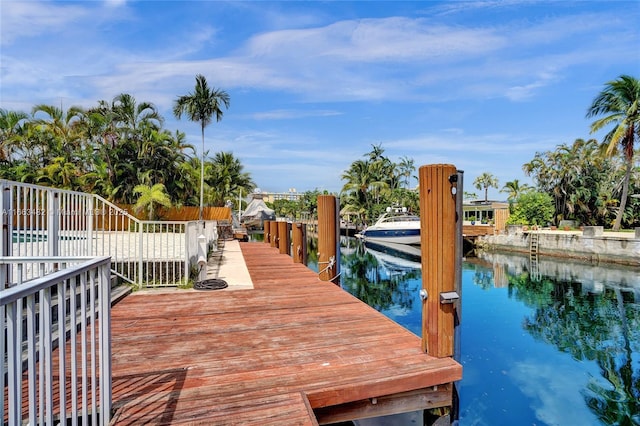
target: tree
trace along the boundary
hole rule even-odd
[[[517,199],[519,195],[523,192],[532,189],[528,184],[520,184],[519,179],[515,179],[506,183],[500,191],[501,192],[508,193],[508,200],[511,201]]]
[[[206,177],[206,183],[215,190],[210,195],[214,205],[223,206],[227,200],[235,198],[241,191],[245,194],[251,193],[255,189],[255,185],[249,174],[243,171],[243,166],[239,159],[235,158],[231,152],[220,152],[215,155],[212,163],[208,164],[211,171]]]
[[[410,189],[410,179],[415,171],[415,164],[413,159],[404,156],[399,160],[401,160],[399,164],[398,163],[399,175],[403,178],[404,182],[405,188]]]
[[[484,201],[488,201],[488,189],[491,187],[498,188],[498,179],[490,173],[485,172],[474,180],[474,186],[479,190],[484,190],[485,197]]]
[[[200,197],[200,204],[199,219],[203,220],[204,184],[204,132],[206,127],[210,124],[213,117],[219,122],[223,116],[222,106],[228,109],[230,104],[230,96],[223,90],[209,87],[205,77],[199,73],[196,77],[196,84],[194,92],[178,97],[174,104],[173,113],[179,120],[184,112],[190,121],[200,122],[202,139]]]
[[[166,192],[165,185],[158,183],[152,186],[141,184],[137,185],[133,190],[133,194],[139,194],[139,197],[134,206],[134,210],[137,214],[144,210],[147,210],[147,216],[149,220],[155,220],[157,216],[156,213],[157,206],[160,205],[168,208],[171,207],[171,201],[169,196]]]
[[[532,176],[539,190],[552,196],[555,202],[555,215],[556,221],[571,219],[588,225],[605,224],[608,220],[611,202],[610,195],[614,191],[613,178],[616,174],[615,165],[611,159],[601,155],[599,144],[595,139],[584,140],[577,138],[571,145],[564,144],[557,146],[555,151],[536,153],[532,161],[523,165],[523,169],[527,175]]]
[[[11,163],[13,159],[13,154],[17,149],[20,142],[24,124],[28,120],[29,116],[26,113],[22,112],[9,111],[4,109],[0,109],[0,162],[4,162]]]
[[[587,117],[603,116],[591,124],[591,133],[595,132],[613,123],[614,128],[605,136],[603,142],[607,147],[607,155],[612,155],[621,149],[625,160],[625,172],[620,200],[620,205],[612,230],[619,230],[621,224],[629,193],[629,183],[634,163],[634,143],[636,138],[640,138],[640,81],[628,75],[622,75],[617,79],[606,83],[604,90],[595,98],[588,110]]]
[[[523,193],[519,196],[511,214],[507,222],[509,224],[538,225],[545,225],[552,221],[555,209],[552,197],[548,194],[535,191],[528,191]]]

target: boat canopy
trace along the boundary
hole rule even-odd
[[[241,220],[244,224],[248,225],[257,226],[262,226],[263,220],[275,220],[275,211],[266,206],[265,202],[260,198],[253,198],[249,205],[241,216]]]

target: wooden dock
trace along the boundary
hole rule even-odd
[[[451,358],[434,358],[423,353],[419,338],[330,282],[320,281],[315,273],[267,244],[247,242],[240,244],[254,286],[253,290],[221,291],[167,291],[134,293],[115,305],[112,311],[112,339],[114,424],[296,425],[313,425],[451,405],[453,382],[461,379],[462,367]]]

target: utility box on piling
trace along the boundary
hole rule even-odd
[[[454,165],[443,164],[420,166],[419,173],[421,232],[422,272],[422,348],[430,355],[437,357],[449,357],[454,355],[454,331],[456,312],[460,304],[456,281],[457,275],[456,271],[458,248],[460,244],[456,219],[456,201],[458,192],[463,190],[457,186],[459,173]]]
[[[335,281],[338,275],[339,263],[339,257],[337,249],[339,228],[338,227],[337,200],[335,196],[331,195],[319,195],[317,200],[318,212],[318,262],[319,278],[324,281]]]

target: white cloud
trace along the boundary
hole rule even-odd
[[[3,1],[1,8],[2,9],[1,18],[2,30],[1,45],[11,45],[18,39],[28,37],[32,37],[53,32],[57,33],[64,30],[68,26],[79,19],[86,17],[89,11],[86,8],[70,4],[58,5],[47,2],[37,2]]]
[[[532,408],[538,419],[546,424],[554,425],[571,424],[581,425],[594,424],[596,420],[585,404],[580,389],[586,385],[586,377],[582,371],[571,370],[571,364],[560,365],[558,364],[550,365],[531,360],[525,360],[515,363],[509,374],[527,397],[531,399]]]

